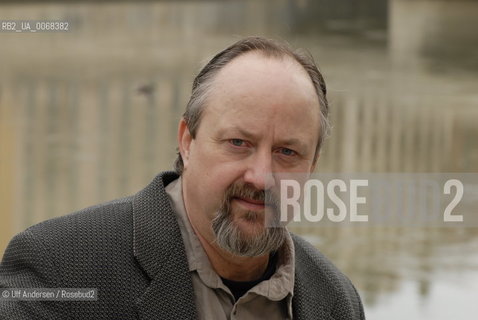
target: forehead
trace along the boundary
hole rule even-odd
[[[319,122],[319,101],[310,77],[300,64],[290,57],[267,57],[257,52],[250,52],[236,58],[220,70],[213,81],[210,91],[208,95],[202,121],[208,122],[207,126],[226,127],[238,126],[254,132],[273,130],[279,135],[296,135],[298,139],[304,140],[307,136],[307,143],[315,144],[318,140]]]
[[[266,96],[270,93],[274,93],[278,98],[301,98],[308,103],[316,103],[318,108],[318,98],[315,89],[309,76],[302,66],[296,60],[289,56],[270,57],[259,51],[252,51],[235,58],[221,69],[213,80],[211,92],[211,95],[225,93],[229,96],[237,95],[238,96],[250,95],[256,93],[261,93]]]

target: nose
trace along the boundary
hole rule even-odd
[[[264,151],[254,153],[249,160],[247,165],[247,169],[244,175],[244,181],[252,185],[259,190],[267,190],[271,188],[274,184],[272,176],[272,157],[271,152]]]

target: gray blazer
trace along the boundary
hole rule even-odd
[[[165,172],[160,174],[144,189],[135,195],[82,210],[69,215],[45,221],[29,228],[14,237],[9,244],[0,266],[0,288],[98,288],[98,301],[33,301],[0,301],[0,319],[175,319],[196,319],[194,295],[184,247],[177,222],[164,187],[179,176],[172,172]],[[351,320],[365,319],[360,298],[351,282],[326,259],[319,251],[298,236],[292,235],[295,244],[296,268],[293,309],[295,319]]]

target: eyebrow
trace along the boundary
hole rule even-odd
[[[295,138],[293,138],[289,139],[281,140],[281,144],[288,146],[297,146],[302,150],[306,150],[307,148],[306,144],[301,141],[300,140]]]
[[[234,127],[230,130],[233,131],[238,131],[240,134],[248,139],[255,140],[257,137],[257,135],[253,133],[243,129],[239,127]]]
[[[224,129],[220,129],[220,134],[224,134],[225,132],[236,131],[247,139],[252,140],[256,140],[257,136],[257,135],[242,128],[235,126],[233,127],[228,129],[222,128]],[[302,151],[300,152],[305,152],[307,149],[307,145],[303,142],[300,140],[296,138],[289,138],[291,139],[287,139],[279,140],[279,145],[292,146],[296,146]]]

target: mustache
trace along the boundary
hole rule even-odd
[[[226,203],[223,204],[227,205],[235,198],[243,198],[261,202],[275,211],[279,208],[279,198],[270,190],[262,190],[256,188],[250,184],[246,183],[242,183],[236,182],[227,188],[225,194],[224,199]]]

